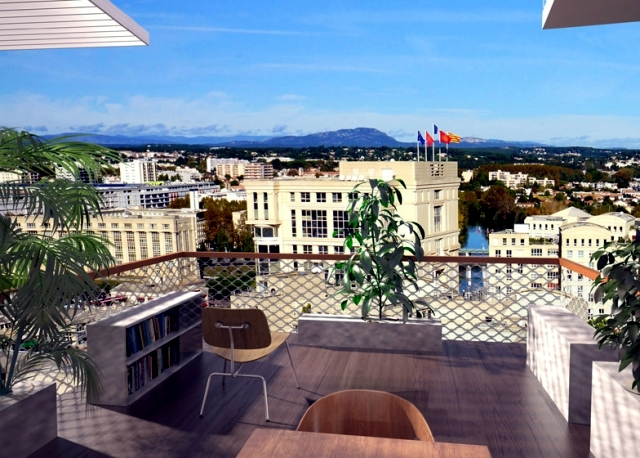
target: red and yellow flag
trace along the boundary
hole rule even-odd
[[[461,137],[456,134],[452,133],[453,132],[448,132],[448,136],[450,140],[451,143],[460,143],[461,139]]]

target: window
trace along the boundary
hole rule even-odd
[[[310,245],[303,245],[303,254],[312,254],[312,246]]]
[[[328,246],[318,246],[318,253],[321,254],[328,254]]]
[[[149,257],[148,254],[147,236],[146,233],[140,232],[138,235],[139,242],[140,254],[141,259],[145,259]]]
[[[537,248],[533,248],[535,249],[532,249],[531,256],[542,256],[542,249]]]
[[[517,264],[517,271],[519,274],[523,274],[523,264]]]
[[[495,257],[501,257],[501,250],[496,250],[495,253]]]
[[[106,223],[98,223],[98,227],[101,228],[106,228]]]
[[[173,252],[173,243],[172,234],[170,233],[164,233],[165,251],[166,255]]]
[[[310,193],[308,192],[301,192],[301,202],[310,202]]]
[[[294,192],[290,192],[290,202],[295,202],[295,194]]]
[[[548,252],[548,256],[557,256],[559,255],[559,251],[556,249],[549,249]]]
[[[513,238],[511,240],[511,245],[514,246],[516,245],[516,240],[517,239]]]
[[[577,288],[577,294],[580,298],[583,294],[584,288],[582,285],[578,285]]]
[[[254,219],[259,219],[258,208],[258,196],[257,192],[254,192],[253,195],[253,203],[254,215]]]
[[[520,239],[520,246],[524,246],[525,245],[525,241],[524,239]]]
[[[572,258],[573,256],[573,250],[567,250],[567,258]]]
[[[333,237],[338,238],[345,238],[348,232],[348,216],[346,211],[340,210],[333,210]]]
[[[558,278],[558,272],[556,271],[548,271],[547,274],[547,279],[549,280],[553,280]]]
[[[132,224],[130,223],[125,223],[124,226],[125,229],[130,229],[132,228]]]
[[[570,239],[566,239],[566,241],[565,245],[568,246],[570,245]]]
[[[117,223],[111,223],[110,227],[113,229],[117,229],[119,226],[119,224]]]
[[[506,250],[506,257],[512,257],[512,250]]]
[[[291,210],[291,221],[292,233],[292,237],[297,237],[297,233],[296,216],[296,210]]]
[[[302,233],[303,237],[326,238],[328,237],[327,228],[327,219],[325,210],[302,210]]]
[[[507,245],[507,240],[508,239],[504,238],[502,240],[502,245],[505,246]]]
[[[298,249],[297,245],[292,245],[292,252],[293,254],[297,254],[298,253]]]
[[[439,200],[442,199],[442,191],[440,190],[435,190],[434,193],[434,198],[435,200]]]
[[[134,232],[128,232],[130,231],[126,232],[126,240],[127,244],[128,258],[129,262],[137,261],[136,260],[135,240],[135,236]]]
[[[572,281],[573,276],[573,272],[572,271],[568,271],[567,274],[567,279],[568,281]]]
[[[579,250],[578,253],[578,258],[584,258],[584,252],[583,250]]]
[[[442,206],[438,206],[434,207],[434,232],[441,232],[442,210]]]
[[[342,246],[335,246],[334,249],[334,254],[344,254],[344,247]]]
[[[123,258],[123,252],[122,235],[120,231],[114,231],[113,234],[113,238],[115,250],[115,257],[117,261],[122,262]]]
[[[588,246],[591,247],[592,245],[592,239],[588,239]]]
[[[578,274],[578,281],[582,281],[583,280],[583,276],[582,274]]]
[[[265,220],[268,220],[269,219],[268,195],[267,193],[263,193],[263,200],[264,216]]]
[[[160,247],[160,242],[159,233],[157,232],[152,232],[151,235],[152,245],[152,249],[153,257],[161,256],[159,255],[161,254]]]
[[[354,201],[358,199],[358,193],[356,192],[354,193],[350,193],[348,194],[348,198],[349,202],[350,202]]]
[[[150,225],[150,229],[157,229],[157,224],[150,224],[149,227]]]
[[[136,227],[140,230],[140,229],[144,229],[144,223],[137,223]]]
[[[342,193],[334,193],[336,192],[332,193],[332,202],[334,203],[338,203],[342,202]]]
[[[34,228],[36,227],[35,223],[27,223],[27,228]]]
[[[318,193],[316,193],[316,202],[321,203],[327,202],[326,201],[326,193],[324,192]]]
[[[165,230],[170,230],[170,225],[168,224],[162,224],[162,229]]]
[[[595,245],[598,246],[599,246],[600,239],[599,241],[599,239],[595,239]]]
[[[509,264],[507,265],[506,266],[506,270],[507,280],[512,280],[512,266],[513,265]]]
[[[583,246],[584,248],[585,244],[585,239],[581,239],[581,246]]]

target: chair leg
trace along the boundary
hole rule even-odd
[[[227,361],[226,359],[222,360],[224,361],[223,369],[223,373],[226,373],[226,369]],[[222,384],[224,387],[225,383],[225,377],[223,374],[222,379]]]
[[[211,374],[208,378],[208,379],[204,395],[201,407],[200,416],[200,418],[203,418],[203,414],[206,401],[207,398],[210,385],[211,379],[215,374]]]
[[[292,358],[289,345],[287,341],[285,341],[287,351],[291,365],[294,376],[294,378],[296,385],[298,389],[300,388],[295,370],[295,369]]]
[[[268,423],[269,419],[269,414],[267,394],[267,390],[266,381],[263,377],[259,375],[245,374],[239,374],[238,374],[237,370],[235,374],[223,373],[211,373],[208,379],[202,404],[200,414],[200,418],[203,418],[203,414],[206,401],[210,385],[211,378],[214,376],[220,376],[224,377],[230,375],[234,377],[234,378],[239,377],[258,378],[262,380],[264,396],[265,406],[265,419]]]

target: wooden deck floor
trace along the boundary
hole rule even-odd
[[[206,352],[147,396],[128,408],[95,408],[89,411],[72,395],[64,395],[59,401],[59,437],[32,456],[49,458],[94,457],[235,457],[255,427],[294,429],[310,403],[322,396],[338,390],[359,388],[389,391],[414,403],[425,416],[437,441],[488,445],[493,457],[589,457],[589,427],[567,424],[525,364],[525,345],[519,344],[445,342],[442,356],[372,352],[344,351],[298,346],[292,335],[292,353],[302,389],[296,390],[285,348],[281,349],[268,359],[246,367],[246,371],[259,373],[267,379],[271,422],[264,422],[264,407],[260,381],[247,379],[228,380],[225,388],[214,378],[203,420],[198,415],[208,373],[222,369],[222,361],[211,353]]]

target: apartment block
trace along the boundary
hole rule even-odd
[[[403,204],[398,206],[398,213],[406,220],[419,222],[427,232],[423,243],[424,253],[434,255],[457,254],[459,248],[457,215],[459,180],[456,162],[350,162],[342,161],[339,166],[339,178],[307,178],[285,177],[267,180],[246,181],[247,201],[247,224],[254,227],[254,238],[257,251],[273,253],[342,254],[347,225],[347,207],[349,196],[355,186],[362,183],[360,190],[367,193],[369,177],[387,181],[400,178],[406,183],[408,189],[402,190]],[[337,230],[337,237],[332,236]]]
[[[273,177],[274,173],[272,165],[268,163],[250,163],[245,165],[244,170],[244,180],[254,180],[269,179]]]
[[[552,186],[556,183],[553,179],[529,177],[529,175],[520,172],[514,173],[499,170],[497,171],[493,171],[488,173],[489,180],[497,180],[503,182],[509,188],[527,187],[527,184],[531,185],[535,183],[541,186]]]
[[[227,175],[233,178],[237,178],[238,176],[245,175],[245,168],[250,162],[246,160],[240,160],[236,158],[221,159],[210,157],[206,159],[206,170],[211,173],[215,172],[218,177],[223,177]]]
[[[105,184],[97,185],[96,188],[103,201],[103,208],[108,209],[137,207],[141,207],[149,209],[157,209],[166,208],[174,199],[186,197],[191,192],[196,192],[200,194],[220,192],[220,186],[209,182],[195,182],[193,183],[168,183],[161,186],[145,184]]]
[[[525,223],[508,230],[491,233],[489,237],[489,256],[512,258],[560,257],[592,269],[597,267],[591,259],[594,253],[606,243],[621,240],[631,240],[635,238],[636,219],[632,216],[624,213],[616,212],[593,216],[581,210],[571,207],[551,215],[540,215],[526,218]],[[566,278],[560,279],[559,273],[540,268],[540,273],[523,275],[523,265],[516,260],[514,264],[503,267],[494,267],[487,279],[487,287],[495,294],[502,294],[506,299],[511,293],[510,281],[520,285],[524,282],[533,290],[546,291],[559,291],[577,298],[582,301],[589,315],[600,314],[608,312],[601,304],[596,307],[591,290],[592,281],[579,273],[568,271]]]
[[[157,181],[158,171],[157,164],[154,160],[146,159],[134,159],[133,161],[120,163],[119,165],[121,178],[122,183],[133,184],[139,184]]]
[[[102,218],[94,218],[86,231],[98,235],[112,243],[110,248],[118,264],[184,251],[193,251],[205,240],[204,223],[204,212],[194,212],[187,209],[177,210],[154,210],[139,208],[106,210],[102,214]],[[41,216],[29,218],[20,215],[16,221],[22,229],[29,233],[48,235],[55,237],[65,235],[62,231],[53,234],[48,226],[43,225]]]

